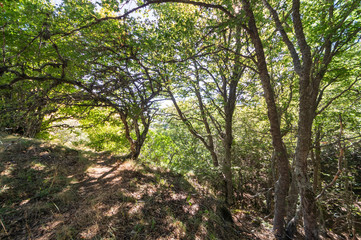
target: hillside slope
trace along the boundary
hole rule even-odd
[[[270,225],[248,211],[233,211],[234,225],[224,221],[217,210],[219,203],[210,195],[198,190],[183,177],[161,169],[152,168],[105,153],[96,153],[72,149],[46,142],[1,134],[0,139],[0,214],[1,224],[0,239],[272,239]]]

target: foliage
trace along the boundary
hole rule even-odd
[[[88,113],[87,118],[79,122],[83,127],[83,132],[82,134],[86,133],[88,135],[88,139],[84,142],[78,142],[78,144],[83,144],[97,151],[108,151],[116,153],[121,153],[126,152],[129,147],[129,144],[124,136],[122,122],[114,116],[110,116],[110,112],[106,110],[100,109],[94,109]]]
[[[272,208],[271,195],[275,195],[275,238],[282,239],[285,235],[284,223],[288,214],[294,215],[300,194],[307,234],[317,234],[316,206],[317,194],[331,194],[334,198],[346,193],[352,200],[357,192],[360,170],[358,163],[361,119],[360,110],[360,54],[361,10],[360,1],[301,1],[297,0],[229,1],[139,1],[135,2],[111,0],[96,1],[84,0],[80,1],[66,0],[56,6],[45,0],[19,1],[6,0],[1,3],[0,36],[0,129],[27,136],[48,137],[55,132],[64,139],[74,137],[78,145],[85,145],[99,151],[124,153],[136,160],[141,153],[143,160],[185,174],[192,174],[220,190],[222,182],[228,204],[235,195],[241,204],[251,199],[263,208]],[[333,207],[347,209],[348,216],[357,216],[357,212],[350,202],[324,203],[322,197],[318,205],[325,203],[328,218],[332,218]],[[344,173],[330,189],[322,191],[334,178],[335,168]],[[289,190],[291,180],[298,181],[298,192]],[[344,166],[338,166],[341,150],[345,150]],[[36,176],[30,171],[19,177],[31,180]],[[163,99],[171,100],[174,107],[163,107]],[[139,223],[133,230],[138,234],[145,227]],[[350,226],[350,218],[347,222],[349,234],[354,227]],[[69,228],[69,234],[64,230],[66,236],[75,234]]]

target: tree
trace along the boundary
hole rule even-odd
[[[142,3],[118,16],[114,14],[118,7],[114,4],[97,12],[90,2],[79,8],[71,8],[78,4],[68,0],[61,6],[66,12],[66,18],[57,13],[48,14],[48,9],[37,18],[34,29],[26,25],[24,19],[20,20],[24,29],[17,30],[21,36],[26,36],[25,32],[33,36],[15,44],[7,44],[8,39],[15,39],[13,35],[4,33],[1,73],[2,89],[21,81],[49,82],[73,85],[79,100],[93,101],[95,105],[111,107],[116,110],[125,127],[125,134],[130,143],[132,157],[137,158],[149,128],[154,102],[162,87],[166,87],[176,106],[176,97],[171,85],[188,78],[182,88],[191,89],[197,102],[199,109],[200,122],[204,123],[206,135],[202,136],[178,106],[178,114],[194,136],[202,141],[211,154],[216,152],[211,136],[216,132],[221,136],[224,152],[222,166],[227,185],[227,193],[232,192],[231,150],[232,146],[232,119],[241,75],[251,70],[257,75],[262,85],[270,126],[270,130],[279,175],[275,188],[274,230],[277,239],[290,238],[291,226],[297,225],[297,214],[285,229],[285,216],[294,212],[296,201],[286,201],[296,198],[299,191],[306,239],[318,239],[315,189],[311,184],[307,162],[310,151],[314,119],[335,102],[337,98],[353,88],[358,79],[359,69],[355,62],[359,61],[360,13],[360,1],[337,1],[327,0],[320,2],[314,7],[315,1],[301,2],[297,0],[287,0],[280,2],[265,0],[261,2],[242,0],[238,2],[223,1],[215,3],[185,0],[155,0]],[[158,3],[169,3],[170,17],[165,23],[170,25],[161,32],[152,33],[154,28],[160,26],[149,20],[137,22],[129,16],[136,11],[150,6],[155,10],[159,9]],[[285,146],[285,127],[290,124],[285,111],[291,103],[298,106],[297,121],[297,142],[295,148]],[[192,6],[197,14],[196,21],[181,22],[176,6]],[[278,85],[288,85],[292,80],[289,100],[279,104]],[[288,152],[294,152],[293,173],[290,168]],[[278,76],[291,76],[277,79],[271,73],[276,69],[282,73]],[[357,67],[357,72],[343,66],[342,61]],[[212,103],[217,111],[211,112],[206,103]],[[28,4],[34,14],[37,4]],[[213,163],[217,164],[219,157],[213,154]],[[342,91],[330,90],[336,86],[341,86]],[[331,97],[324,95],[329,91],[336,94]],[[16,19],[20,12],[13,11],[15,15],[10,19]],[[195,34],[199,34],[204,37],[198,40]],[[220,41],[224,35],[228,37],[226,41]],[[214,115],[222,119],[218,124]],[[197,30],[187,31],[188,26]],[[226,199],[231,202],[229,193]],[[316,134],[316,142],[320,141]]]
[[[11,131],[20,133],[26,136],[35,136],[41,129],[44,116],[56,111],[56,107],[52,104],[48,102],[48,96],[59,84],[56,80],[58,79],[65,64],[56,52],[56,45],[50,43],[50,34],[49,30],[53,15],[50,13],[55,9],[49,4],[47,4],[42,1],[20,1],[16,2],[6,1],[1,7],[3,18],[0,20],[2,45],[0,68],[1,114],[2,122],[1,127],[10,129]],[[43,75],[45,70],[48,75]],[[50,82],[44,83],[45,79]],[[31,16],[38,16],[34,18]]]
[[[163,73],[164,82],[169,86],[167,92],[174,105],[180,119],[188,128],[191,134],[202,142],[211,155],[214,167],[218,167],[220,161],[221,170],[225,184],[225,197],[228,204],[233,204],[234,198],[232,172],[233,117],[237,100],[247,84],[245,80],[242,85],[239,83],[245,74],[247,65],[247,59],[243,60],[241,55],[248,51],[246,43],[241,40],[244,35],[240,28],[234,25],[218,26],[223,20],[218,19],[212,20],[204,20],[204,18],[210,17],[216,13],[212,11],[203,13],[193,6],[169,5],[170,6],[155,9],[159,17],[157,31],[159,36],[156,40],[164,43],[160,47],[163,51],[163,65],[159,71]],[[189,113],[189,109],[181,109],[177,99],[193,99],[197,110]],[[180,14],[179,9],[188,9],[185,14]],[[220,140],[223,147],[216,147],[216,142]],[[162,41],[165,35],[169,36],[166,42]],[[176,45],[180,49],[169,50]],[[197,121],[202,127],[195,127]],[[208,30],[206,26],[214,26]],[[172,35],[177,31],[177,36]]]
[[[129,19],[128,21],[121,24],[117,22],[104,22],[96,26],[97,34],[93,34],[94,29],[84,29],[76,38],[78,45],[68,48],[77,55],[83,55],[82,62],[76,57],[72,58],[73,66],[69,70],[67,78],[72,80],[63,81],[79,88],[82,94],[78,100],[87,100],[92,99],[96,105],[109,107],[113,109],[119,117],[124,127],[124,134],[129,143],[130,149],[129,157],[137,160],[149,129],[154,111],[152,106],[161,89],[161,85],[159,75],[147,66],[147,61],[146,57],[148,49],[145,46],[145,38],[138,40],[137,36],[144,33],[144,28],[132,28],[131,24],[133,20]],[[64,48],[64,54],[71,56]],[[112,34],[114,33],[118,34],[121,30],[121,36]],[[139,46],[142,46],[141,51]]]
[[[318,239],[315,196],[308,178],[308,174],[307,159],[311,143],[311,137],[313,120],[316,114],[317,104],[320,91],[320,84],[328,70],[334,56],[348,49],[354,44],[358,34],[361,29],[358,22],[354,17],[360,5],[360,2],[346,3],[341,6],[337,6],[333,1],[328,1],[321,10],[324,14],[321,23],[331,27],[328,29],[323,29],[322,39],[317,39],[317,44],[312,37],[311,28],[306,28],[305,23],[309,20],[314,20],[311,14],[309,19],[300,17],[302,13],[300,1],[296,0],[291,2],[292,20],[295,41],[297,41],[298,51],[296,49],[295,44],[289,37],[282,23],[276,10],[265,0],[263,2],[265,6],[270,12],[276,27],[289,51],[289,53],[293,60],[293,66],[295,71],[299,77],[299,112],[297,145],[295,155],[295,175],[300,193],[303,212],[305,234],[307,239]],[[339,14],[335,14],[336,9],[343,9]],[[346,31],[348,36],[343,35]],[[303,10],[308,9],[306,5]]]

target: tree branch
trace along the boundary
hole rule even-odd
[[[328,103],[318,111],[316,112],[316,116],[317,115],[324,111],[327,107],[331,105],[333,101],[337,99],[342,96],[345,92],[349,91],[358,80],[358,76],[355,80],[349,87],[342,91],[342,92],[331,99],[330,99]]]
[[[154,0],[152,1],[147,1],[143,4],[137,7],[132,9],[121,15],[114,17],[105,17],[96,19],[92,22],[78,28],[72,30],[66,33],[63,33],[62,36],[67,36],[72,34],[75,32],[88,28],[97,24],[104,21],[111,20],[119,20],[124,19],[130,15],[130,14],[146,7],[153,4],[170,3],[181,3],[208,8],[217,9],[224,13],[229,17],[231,18],[235,18],[235,16],[228,10],[223,6],[218,4],[213,4],[195,1],[189,0]]]
[[[340,114],[339,118],[340,122],[340,128],[339,145],[340,151],[338,161],[338,170],[335,175],[332,181],[327,185],[323,188],[319,195],[316,196],[315,200],[317,200],[324,195],[325,191],[329,188],[334,185],[336,181],[342,173],[342,162],[344,155],[344,148],[342,147],[341,138],[343,134],[343,126],[341,114]]]
[[[267,0],[263,0],[263,2],[266,7],[269,10],[276,25],[277,30],[278,30],[282,37],[283,41],[286,45],[291,55],[295,68],[295,72],[296,70],[297,74],[301,74],[302,68],[300,60],[296,50],[293,43],[290,40],[286,32],[285,31],[281,21],[280,20],[278,14],[275,9],[272,8],[272,7]]]

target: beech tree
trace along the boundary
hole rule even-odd
[[[233,116],[240,94],[244,92],[246,82],[239,84],[246,70],[248,60],[240,57],[242,53],[247,51],[247,44],[242,39],[243,34],[240,27],[231,26],[219,27],[214,27],[207,30],[206,26],[219,24],[219,19],[212,21],[202,19],[213,16],[209,13],[203,13],[193,6],[174,5],[155,9],[159,16],[158,25],[160,42],[165,34],[169,34],[170,29],[186,29],[185,34],[178,36],[168,36],[168,40],[161,47],[166,53],[163,57],[164,68],[159,70],[163,73],[164,82],[168,85],[167,92],[181,121],[185,124],[192,135],[200,141],[210,153],[214,167],[220,166],[225,184],[224,190],[226,202],[231,206],[234,202],[234,196],[232,170]],[[189,109],[182,109],[177,99],[194,99],[197,110],[189,112]],[[178,45],[178,49],[186,49],[185,51],[169,50],[173,45]],[[216,147],[218,141],[221,142],[222,147]],[[183,7],[189,11],[178,11]],[[195,121],[199,126],[195,128]],[[187,12],[186,15],[180,12]],[[217,36],[222,37],[217,40]]]
[[[194,136],[199,139],[210,152],[216,167],[220,158],[227,191],[226,201],[232,204],[232,121],[242,77],[256,76],[262,86],[278,174],[275,184],[275,200],[273,230],[277,239],[292,239],[301,213],[306,239],[319,239],[317,216],[316,191],[323,193],[319,181],[321,130],[318,123],[314,124],[315,119],[347,92],[357,89],[360,73],[360,59],[361,1],[313,1],[287,0],[282,1],[264,0],[258,2],[249,0],[208,2],[187,0],[156,0],[141,2],[134,8],[127,7],[127,1],[121,2],[126,10],[120,8],[118,1],[110,1],[107,6],[103,1],[99,9],[88,0],[82,5],[74,1],[66,1],[57,9],[40,1],[34,4],[24,1],[3,7],[7,17],[1,23],[3,37],[0,72],[2,89],[8,88],[20,82],[28,82],[33,90],[39,83],[44,91],[42,96],[48,95],[49,88],[68,85],[72,86],[72,95],[76,101],[91,101],[94,106],[110,107],[116,111],[122,121],[131,149],[130,157],[137,158],[144,142],[155,110],[153,106],[162,89],[166,89],[176,108],[179,116]],[[199,108],[200,120],[204,126],[203,137],[178,105],[175,90],[177,86],[191,90]],[[296,147],[285,144],[285,132],[281,127],[288,124],[282,117],[290,102],[297,107],[295,128],[297,132]],[[292,82],[289,99],[283,107],[278,104],[277,88]],[[140,10],[150,10],[152,14],[159,13],[164,5],[170,12],[167,21],[156,15],[144,19],[132,17],[133,13],[146,14]],[[198,22],[182,23],[178,13],[185,6],[191,6]],[[217,156],[213,136],[215,132],[219,135],[223,145],[224,153],[222,157]],[[313,183],[309,177],[312,169],[308,165],[309,156],[313,161]],[[39,14],[29,25],[24,16]],[[315,133],[315,150],[312,157],[312,128]],[[283,77],[276,81],[272,73],[276,69]],[[21,11],[9,11],[9,9],[20,9],[20,5],[25,7],[23,18]],[[299,193],[301,212],[295,210]],[[207,104],[212,104],[216,111],[211,113]],[[294,153],[291,169],[289,153]],[[169,25],[159,31],[160,24]],[[187,27],[195,28],[191,32]],[[195,34],[201,34],[200,40]]]

